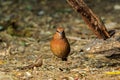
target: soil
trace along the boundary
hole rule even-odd
[[[119,21],[120,15],[120,0],[84,0],[88,5],[103,21],[108,31],[115,30],[115,34],[110,38],[106,40],[102,40],[97,38],[84,22],[79,14],[73,10],[65,0],[10,0],[12,1],[6,0],[0,0],[0,76],[0,80],[120,80],[120,19]],[[65,28],[65,32],[71,46],[71,51],[68,57],[68,61],[63,61],[52,54],[49,43],[58,26],[61,26]],[[39,62],[35,61],[38,60]]]

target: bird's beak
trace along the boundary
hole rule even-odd
[[[61,36],[62,34],[63,36],[63,32],[59,32]]]
[[[61,35],[63,34],[63,32],[56,31]]]

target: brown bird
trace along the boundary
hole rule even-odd
[[[60,27],[59,26],[56,30],[56,32],[53,37],[53,38],[50,43],[50,47],[52,52],[53,52],[53,54],[60,58],[62,58],[63,61],[67,61],[67,58],[70,52],[70,45],[65,35],[64,28]]]

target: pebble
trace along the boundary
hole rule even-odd
[[[4,28],[4,27],[0,25],[0,30],[1,32]]]
[[[116,10],[120,10],[120,5],[116,4],[118,5],[114,5],[114,9]]]
[[[25,72],[24,77],[23,75],[23,79],[27,80],[26,79],[28,80],[28,79],[32,78],[32,74],[29,72]]]
[[[42,10],[38,12],[38,15],[41,16],[45,14],[46,13]]]

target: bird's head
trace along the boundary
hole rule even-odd
[[[54,34],[54,39],[60,39],[65,38],[65,34],[64,29],[63,27],[57,27],[55,35]]]

